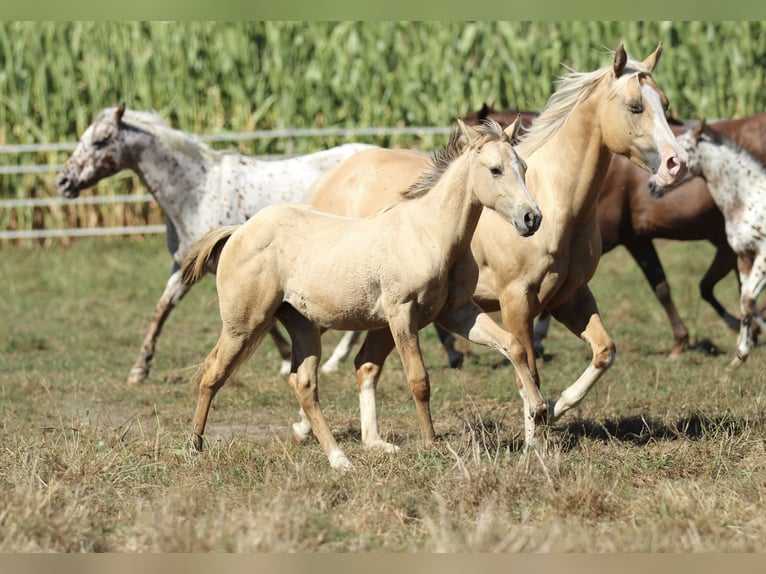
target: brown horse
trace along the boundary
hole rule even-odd
[[[652,240],[656,238],[686,241],[707,240],[717,249],[714,258],[699,284],[701,297],[710,304],[731,330],[739,330],[740,322],[714,296],[715,285],[736,268],[736,256],[726,240],[723,216],[715,204],[704,179],[696,176],[661,197],[647,193],[649,175],[622,156],[613,155],[598,202],[598,218],[604,254],[622,244],[638,264],[668,316],[675,341],[669,357],[678,358],[689,344],[689,333],[671,297],[671,288]],[[762,162],[766,162],[766,111],[739,119],[712,122],[709,127],[729,138]],[[466,123],[476,123],[489,118],[505,126],[521,114],[523,126],[528,127],[536,113],[511,110],[499,111],[485,103],[481,109],[465,116]],[[537,354],[543,352],[540,340],[546,334],[550,316],[545,310],[541,315],[535,329]],[[671,127],[677,135],[683,130],[683,123],[677,120],[670,120]],[[447,349],[453,355],[459,352]]]
[[[579,404],[615,360],[615,344],[606,332],[588,283],[596,269],[601,252],[601,239],[596,217],[598,196],[613,152],[621,154],[652,174],[659,186],[672,187],[685,175],[685,153],[679,146],[666,120],[667,99],[651,75],[661,56],[662,45],[643,61],[629,60],[622,45],[615,51],[612,65],[591,72],[566,74],[545,108],[518,144],[519,154],[527,161],[527,182],[545,217],[537,234],[521,242],[506,231],[490,210],[483,211],[470,248],[479,266],[479,280],[473,298],[487,311],[500,310],[504,327],[516,337],[509,345],[524,410],[525,448],[534,447],[547,424]],[[386,197],[418,177],[427,160],[421,155],[394,150],[363,151],[331,172],[318,183],[310,203],[323,209],[336,209],[346,201],[362,205],[361,193],[372,204],[385,205]],[[539,402],[525,394],[530,385],[540,386],[533,345],[533,320],[544,309],[550,309],[553,316],[590,345],[593,356],[590,366],[555,401]],[[378,377],[386,355],[371,358],[366,342],[355,361],[358,385],[368,378],[360,375],[362,367],[374,363]],[[326,185],[337,178],[355,182],[354,186]],[[338,192],[354,191],[354,195],[344,200]],[[322,194],[333,196],[322,203]]]

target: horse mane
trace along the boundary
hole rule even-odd
[[[443,147],[431,153],[428,165],[415,183],[400,193],[402,199],[413,199],[424,195],[436,185],[452,162],[464,152],[468,145],[459,128],[455,128],[451,133],[448,143]],[[479,148],[490,141],[501,141],[507,137],[502,128],[498,123],[491,119],[485,120],[473,128],[479,132],[482,137],[474,147]]]
[[[164,145],[181,153],[196,161],[209,161],[217,154],[221,153],[211,148],[197,137],[196,135],[170,127],[162,117],[155,112],[130,110],[126,109],[122,117],[123,123],[146,131],[152,134]]]
[[[538,117],[534,119],[530,128],[518,136],[520,153],[525,157],[541,146],[561,128],[577,105],[591,94],[603,79],[613,72],[612,64],[589,72],[571,72],[559,78],[556,83],[557,88],[550,97],[545,107]],[[639,72],[650,72],[642,63],[629,57],[622,77]],[[615,51],[609,51],[613,56]]]

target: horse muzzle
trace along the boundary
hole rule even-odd
[[[62,196],[68,199],[77,198],[82,188],[75,179],[69,177],[66,173],[62,171],[56,177],[54,182],[57,190]]]

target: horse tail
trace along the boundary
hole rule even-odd
[[[184,259],[181,269],[182,279],[185,284],[191,285],[199,281],[207,271],[214,272],[217,267],[218,259],[225,244],[239,225],[232,225],[218,228],[210,231],[192,246],[191,250]]]

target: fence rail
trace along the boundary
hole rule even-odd
[[[269,130],[259,130],[238,133],[228,132],[196,136],[203,142],[224,142],[243,141],[255,139],[288,139],[288,149],[294,149],[295,139],[302,138],[336,136],[352,137],[369,136],[376,137],[410,135],[441,135],[450,133],[451,127],[410,127],[396,128],[374,127],[362,127],[360,128],[342,128],[300,129],[296,128]],[[72,237],[165,233],[165,225],[147,225],[145,226],[127,226],[100,228],[79,228],[12,230],[0,230],[0,240],[57,238]],[[97,196],[68,199],[58,197],[42,198],[23,198],[0,200],[0,209],[11,209],[76,205],[150,202],[154,199],[150,194],[132,195]],[[26,153],[35,153],[73,151],[77,143],[64,142],[59,143],[0,145],[0,155],[20,155]],[[43,173],[49,173],[59,171],[62,164],[22,164],[0,166],[0,175]],[[261,159],[279,159],[287,156],[255,156]]]

